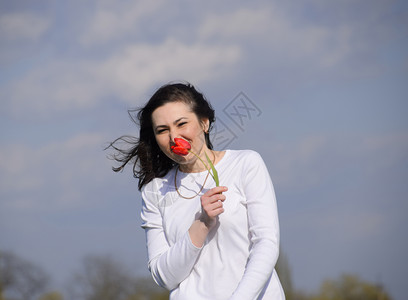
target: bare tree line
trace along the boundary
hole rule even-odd
[[[72,275],[63,292],[50,289],[50,277],[42,268],[10,252],[0,251],[0,300],[161,300],[168,299],[170,293],[156,285],[151,278],[138,278],[132,275],[123,264],[109,255],[103,256],[90,255],[83,258],[80,268]],[[277,266],[277,271],[285,291],[287,300],[391,300],[391,298],[381,285],[367,282],[354,275],[346,274],[335,280],[330,279],[323,282],[318,291],[310,294],[294,289],[289,264],[286,256],[282,251]]]
[[[168,299],[169,292],[159,287],[149,278],[138,278],[132,275],[122,263],[107,255],[103,256],[91,255],[84,257],[79,268],[71,277],[67,283],[63,292],[50,289],[50,278],[42,268],[12,253],[0,251],[0,300],[157,300]]]

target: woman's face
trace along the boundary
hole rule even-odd
[[[174,145],[174,138],[182,138],[186,140],[191,144],[193,152],[200,156],[202,152],[208,149],[205,142],[204,131],[207,131],[209,123],[208,119],[201,122],[198,118],[195,113],[191,111],[190,106],[182,102],[170,102],[154,110],[152,114],[152,122],[154,134],[158,145],[163,152],[172,160],[180,164],[191,164],[196,161],[196,157],[190,153],[185,156],[181,156],[174,154],[171,150],[171,146]]]

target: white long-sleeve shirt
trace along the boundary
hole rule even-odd
[[[162,178],[156,178],[142,188],[143,205],[141,215],[146,234],[149,270],[157,284],[171,290],[170,299],[177,300],[225,299],[242,300],[260,299],[267,300],[278,300],[285,299],[284,293],[274,267],[278,258],[279,250],[279,228],[277,206],[273,186],[267,169],[260,155],[252,150],[226,150],[225,155],[216,166],[220,180],[220,185],[229,187],[225,193],[224,212],[218,218],[217,225],[209,234],[203,246],[198,248],[192,244],[188,231],[192,224],[201,214],[200,196],[216,185],[210,175],[207,180],[201,193],[192,199],[186,199],[179,196],[174,185],[175,168]],[[177,172],[177,188],[184,197],[192,196],[200,190],[208,172],[192,173]]]

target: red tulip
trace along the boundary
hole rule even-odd
[[[175,141],[175,145],[171,146],[171,150],[174,151],[172,152],[178,155],[184,156],[188,154],[190,149],[191,149],[191,146],[189,142],[181,138],[175,138],[174,141]]]
[[[219,181],[218,174],[213,164],[207,154],[204,152],[205,155],[209,166],[196,154],[194,152],[190,151],[191,147],[190,143],[187,141],[181,138],[176,138],[174,139],[175,145],[171,146],[171,148],[172,152],[178,155],[183,156],[187,155],[190,152],[198,158],[203,164],[209,172],[213,178],[216,184],[216,186],[219,186]],[[210,171],[211,169],[212,173]]]

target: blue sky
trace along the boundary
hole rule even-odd
[[[408,7],[404,1],[325,1],[321,0],[291,1],[208,1],[194,4],[187,1],[103,1],[0,1],[0,249],[12,251],[42,266],[55,277],[55,285],[61,285],[79,267],[81,258],[88,254],[111,254],[131,267],[136,274],[147,275],[144,234],[140,226],[140,194],[129,169],[119,175],[114,173],[103,149],[108,142],[124,134],[137,134],[137,127],[128,119],[127,110],[142,105],[158,86],[173,80],[188,80],[202,90],[216,109],[219,130],[228,129],[231,138],[228,148],[257,150],[263,156],[275,185],[279,208],[282,246],[291,266],[295,287],[309,291],[316,290],[323,279],[336,277],[345,272],[357,274],[369,281],[382,283],[396,300],[404,299],[408,274],[407,205],[408,145],[407,96],[408,54]],[[226,108],[238,102],[256,105],[257,113],[243,117],[241,127]]]

